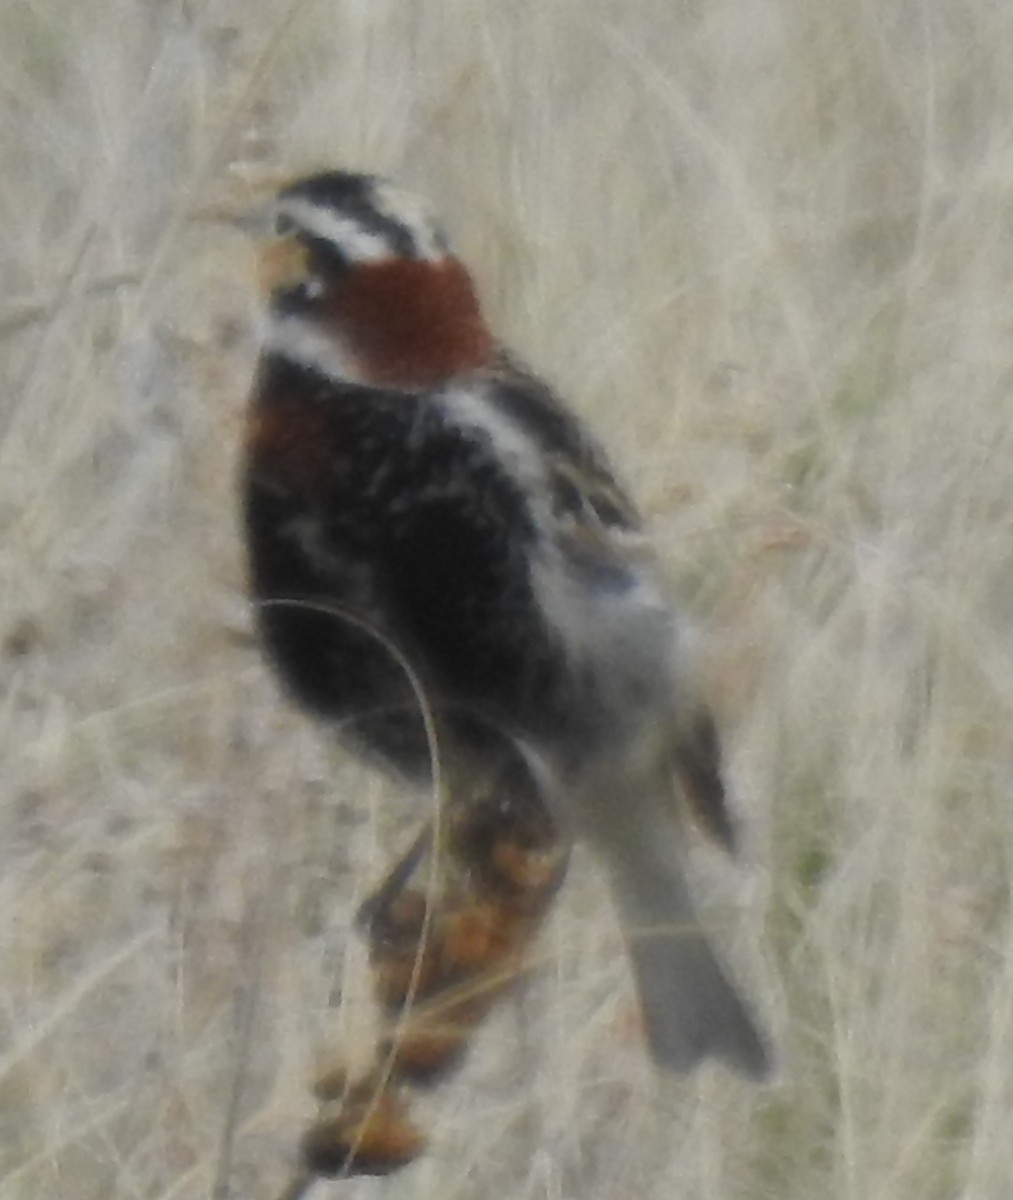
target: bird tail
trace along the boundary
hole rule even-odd
[[[771,1068],[769,1053],[745,1005],[719,963],[704,934],[694,925],[691,912],[683,913],[683,919],[673,923],[671,910],[662,924],[660,903],[652,914],[625,881],[614,889],[641,1005],[647,1040],[653,1059],[664,1069],[687,1073],[708,1057],[720,1058],[738,1072],[755,1079],[767,1077]]]
[[[518,746],[542,793],[555,800],[608,872],[637,987],[649,1047],[656,1063],[663,1069],[687,1073],[707,1058],[719,1058],[743,1075],[760,1081],[770,1075],[773,1066],[767,1044],[711,947],[695,913],[683,870],[678,825],[674,815],[667,773],[652,768],[655,756],[620,758],[620,769],[594,754],[562,784],[548,762],[529,745]],[[725,813],[723,790],[720,795],[721,812]]]
[[[649,1045],[659,1067],[686,1073],[708,1057],[716,1057],[746,1076],[761,1080],[771,1072],[769,1051],[751,1016],[709,944],[695,914],[682,867],[678,833],[665,795],[649,786],[636,797],[628,794],[613,810],[605,826],[598,820],[591,821],[591,841],[610,874],[614,897],[630,955]],[[600,791],[594,807],[602,814]]]

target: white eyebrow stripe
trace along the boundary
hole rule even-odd
[[[309,233],[331,243],[347,257],[356,262],[377,262],[391,259],[394,255],[390,245],[382,234],[365,229],[353,218],[299,198],[287,198],[280,202],[278,210],[282,215],[288,216]]]
[[[404,228],[411,237],[418,255],[422,260],[437,261],[446,256],[445,248],[441,245],[440,238],[426,205],[417,196],[383,180],[374,183],[371,190],[373,203],[378,213]]]

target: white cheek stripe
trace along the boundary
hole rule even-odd
[[[389,244],[382,234],[364,229],[355,219],[325,207],[297,198],[289,198],[280,202],[278,210],[282,215],[291,217],[299,226],[314,236],[331,243],[343,254],[355,262],[378,262],[391,259],[393,255]]]
[[[323,330],[311,322],[292,316],[287,317],[271,316],[268,321],[263,339],[262,349],[264,354],[275,354],[298,365],[311,369],[337,383],[345,382],[366,383],[354,359],[332,332]]]

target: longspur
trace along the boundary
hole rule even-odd
[[[448,762],[502,763],[535,804],[543,803],[592,848],[608,874],[628,944],[651,1052],[661,1067],[684,1071],[711,1055],[756,1078],[769,1071],[768,1049],[698,925],[684,877],[675,790],[682,789],[708,830],[730,849],[733,841],[714,722],[680,666],[678,619],[661,583],[638,515],[599,445],[545,383],[518,363],[487,328],[472,279],[421,202],[378,177],[334,171],[299,179],[275,195],[260,262],[267,303],[263,346],[249,415],[243,488],[251,584],[266,653],[295,700],[333,725],[344,741],[408,780],[422,785],[431,778],[434,734]]]

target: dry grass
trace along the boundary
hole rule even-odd
[[[363,972],[348,913],[403,833],[411,805],[337,754],[280,701],[250,642],[236,529],[233,476],[239,414],[254,352],[248,248],[188,216],[237,162],[301,169],[332,162],[391,172],[431,194],[478,276],[496,324],[592,418],[626,467],[707,644],[752,848],[738,873],[700,868],[724,903],[735,954],[782,1046],[782,1075],[762,1093],[717,1072],[657,1088],[630,1028],[630,995],[606,901],[588,864],[579,862],[546,941],[542,980],[489,1025],[468,1068],[434,1100],[432,1156],[390,1183],[346,1182],[333,1195],[832,1200],[1001,1200],[1013,1181],[1013,925],[1010,921],[1013,544],[1013,306],[1013,8],[1003,4],[844,0],[635,0],[524,0],[84,1],[14,0],[0,8],[0,350],[4,382],[0,410],[0,700],[5,789],[0,831],[0,1198],[274,1196],[309,1108],[304,1086],[323,1049],[361,1028]]]

